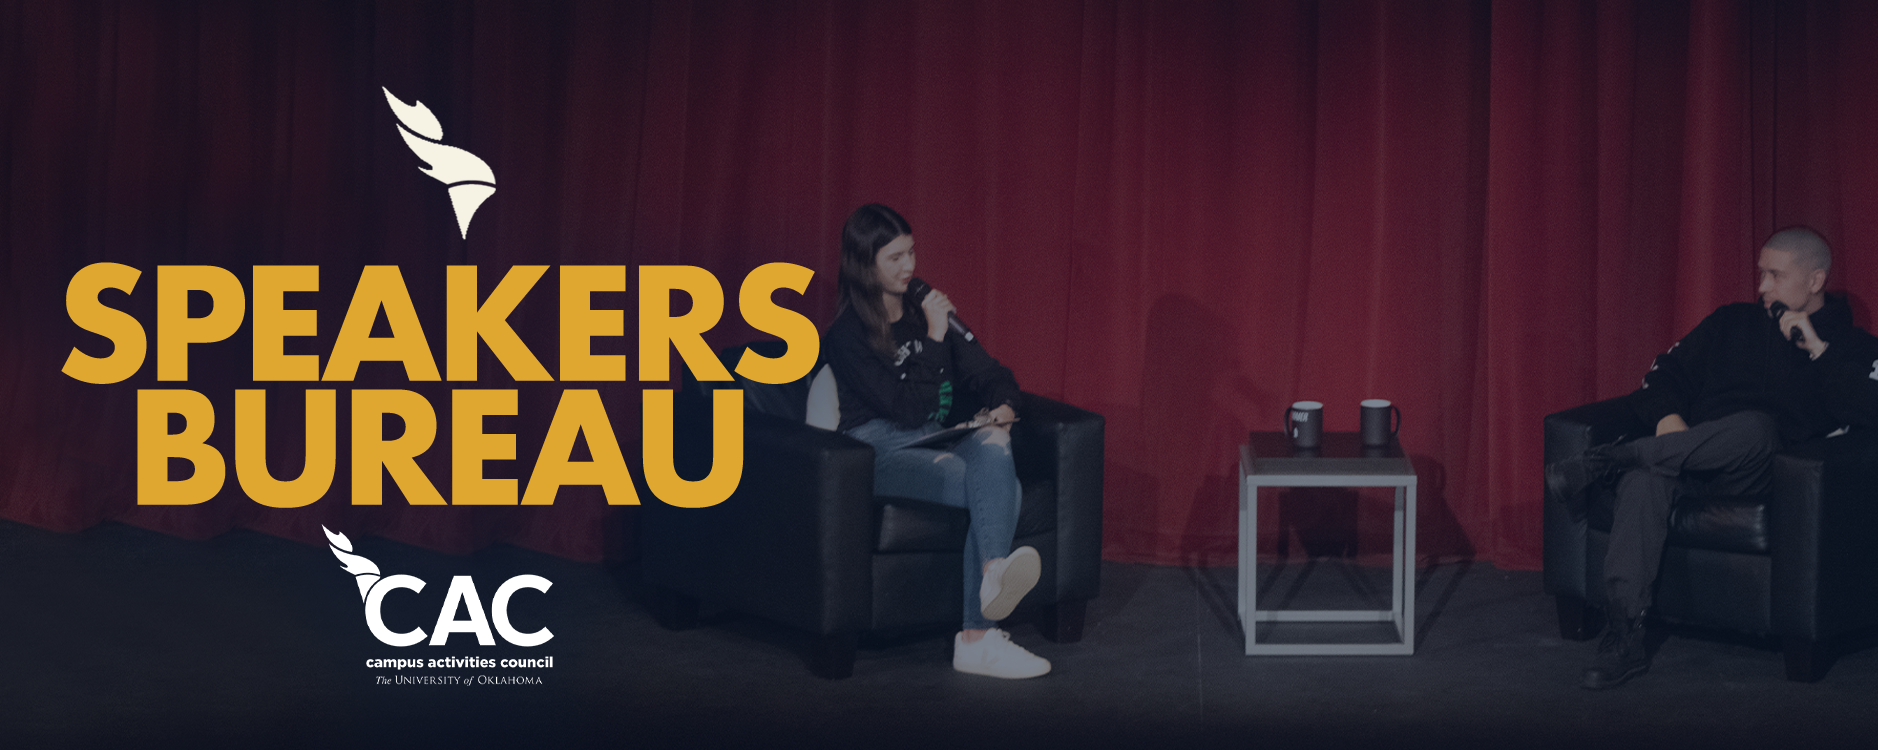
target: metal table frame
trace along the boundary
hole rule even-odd
[[[1239,475],[1238,613],[1245,635],[1246,655],[1411,655],[1414,649],[1415,526],[1417,478],[1406,458],[1400,458],[1400,471],[1340,471],[1327,464],[1322,471],[1303,470],[1280,473],[1257,473],[1252,444],[1241,445]],[[1257,491],[1263,487],[1395,487],[1391,607],[1387,610],[1262,610],[1257,607]],[[1329,644],[1273,644],[1257,642],[1257,624],[1263,622],[1392,622],[1401,640],[1397,643]]]

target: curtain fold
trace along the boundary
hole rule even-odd
[[[1841,250],[1833,276],[1867,321],[1878,162],[1874,8],[1843,2],[1149,2],[1144,1],[383,3],[328,4],[7,3],[0,7],[0,153],[6,326],[0,332],[0,517],[71,532],[112,518],[195,539],[242,527],[317,543],[321,524],[461,553],[504,541],[581,559],[631,555],[629,510],[608,506],[597,488],[566,488],[552,507],[413,507],[395,492],[379,507],[350,505],[347,388],[412,389],[437,410],[440,436],[419,466],[450,497],[450,401],[456,387],[518,389],[518,415],[490,418],[485,429],[517,435],[518,461],[488,461],[488,476],[525,480],[564,389],[597,388],[629,458],[638,454],[641,390],[666,383],[514,383],[485,350],[478,383],[408,383],[399,365],[369,362],[352,384],[251,383],[249,327],[222,343],[192,345],[189,383],[157,382],[152,364],[116,386],[79,384],[58,371],[71,347],[102,355],[109,343],[69,322],[63,290],[80,267],[112,260],[144,271],[135,293],[105,298],[150,325],[158,265],[218,264],[247,281],[254,264],[319,264],[321,288],[289,303],[320,310],[319,334],[288,346],[325,359],[363,266],[398,264],[440,361],[445,266],[475,263],[486,295],[512,264],[628,266],[686,264],[711,270],[731,304],[706,339],[721,347],[759,336],[735,314],[736,287],[753,267],[781,260],[817,271],[808,293],[775,298],[824,326],[832,319],[839,226],[857,204],[884,201],[910,218],[920,242],[919,274],[941,289],[1026,388],[1106,415],[1105,557],[1128,561],[1225,565],[1234,556],[1236,450],[1248,430],[1276,430],[1281,408],[1299,398],[1326,401],[1328,429],[1355,430],[1358,399],[1391,398],[1404,412],[1403,442],[1421,475],[1421,553],[1533,568],[1539,561],[1540,419],[1553,410],[1630,391],[1658,353],[1718,304],[1750,298],[1758,239],[1786,223],[1814,224]],[[134,415],[138,388],[192,387],[211,398],[230,475],[217,498],[190,508],[136,505]],[[234,390],[268,390],[270,465],[278,477],[298,471],[304,390],[339,388],[341,459],[331,494],[305,509],[272,510],[247,499],[233,473]],[[1382,556],[1389,547],[1386,496],[1289,492],[1267,516],[1262,548]],[[498,185],[462,239],[447,195],[399,139],[381,87],[436,112],[448,142],[485,158]],[[510,321],[544,365],[558,372],[558,269],[544,277]],[[596,304],[624,310],[628,336],[594,342],[595,353],[636,355],[634,293],[596,294]]]

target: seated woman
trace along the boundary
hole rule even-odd
[[[871,204],[857,208],[844,225],[836,316],[823,342],[838,385],[842,432],[875,446],[875,493],[934,501],[969,510],[970,524],[964,551],[965,598],[962,631],[954,639],[955,670],[1015,680],[1047,674],[1051,663],[1015,644],[994,624],[1008,615],[1039,579],[1041,558],[1031,546],[1011,551],[1021,496],[1010,448],[1009,428],[1020,392],[1013,376],[976,342],[949,331],[947,321],[954,308],[943,293],[928,289],[923,296],[907,294],[915,266],[914,241],[907,221],[885,205]],[[903,446],[955,422],[984,424],[947,449]],[[989,410],[969,420],[953,413],[954,395],[964,392],[976,396]]]

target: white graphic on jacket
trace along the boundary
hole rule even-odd
[[[893,365],[897,367],[901,366],[911,355],[923,351],[923,345],[916,339],[912,339],[902,344],[896,351]]]
[[[1643,379],[1641,387],[1645,389],[1649,388],[1650,384],[1647,380],[1648,372],[1655,372],[1660,368],[1654,359],[1651,366]],[[1680,339],[1664,352],[1667,354],[1674,351],[1681,344]]]
[[[949,378],[938,383],[937,408],[925,416],[928,422],[943,424],[950,414],[953,403],[953,385]],[[924,344],[916,337],[902,343],[895,352],[893,366],[899,368],[913,355],[923,352]],[[903,373],[901,379],[906,377]]]

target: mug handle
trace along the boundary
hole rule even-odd
[[[1390,408],[1393,416],[1392,425],[1390,432],[1391,437],[1395,437],[1399,432],[1401,420],[1401,415],[1399,407],[1391,404]]]
[[[1281,432],[1285,435],[1287,439],[1295,440],[1299,435],[1295,432],[1296,428],[1291,418],[1294,413],[1300,411],[1293,407],[1287,406],[1284,411],[1281,424],[1282,424]]]

